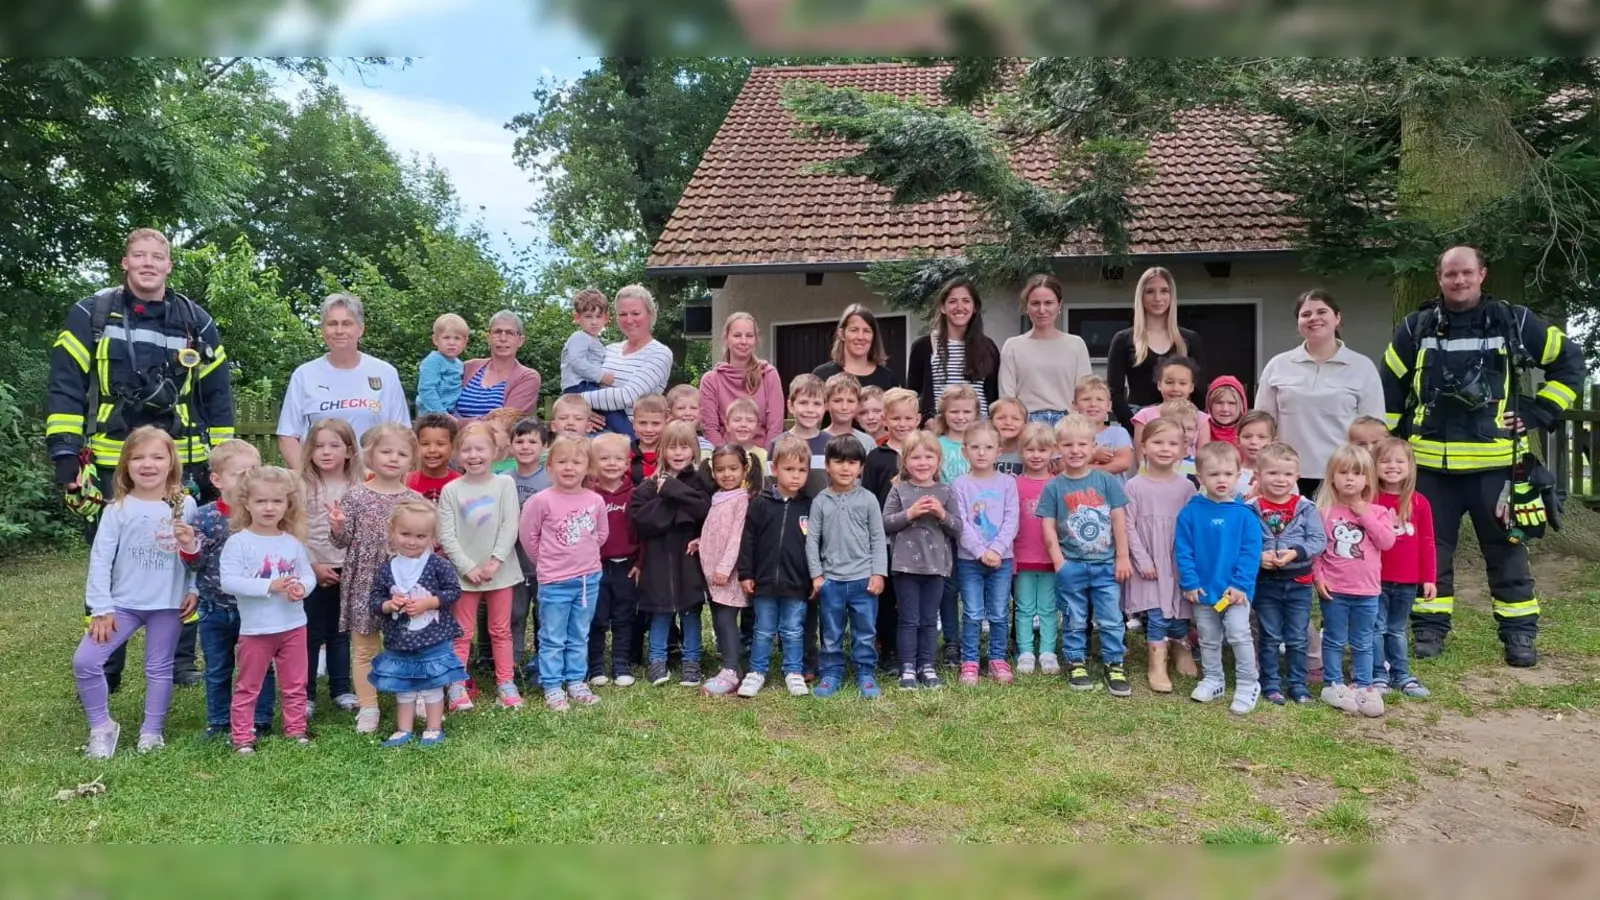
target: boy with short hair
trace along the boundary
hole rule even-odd
[[[814,498],[807,530],[806,551],[812,596],[818,596],[821,627],[821,673],[814,695],[825,698],[839,691],[845,672],[843,644],[846,628],[851,632],[851,654],[861,695],[869,700],[882,695],[875,676],[877,665],[876,639],[877,596],[882,592],[888,569],[886,536],[879,503],[859,482],[866,453],[858,440],[849,434],[833,436],[824,451],[828,488]]]
[[[407,475],[406,486],[436,504],[444,487],[462,474],[449,468],[459,427],[452,416],[442,413],[427,413],[418,417],[412,425],[418,442],[418,468]]]
[[[696,435],[702,461],[708,460],[714,447],[704,435],[701,414],[701,397],[698,388],[690,384],[680,384],[669,389],[666,395],[669,411],[669,420],[689,422],[695,429]]]
[[[760,411],[752,398],[742,397],[729,403],[723,418],[727,441],[745,450],[751,463],[750,471],[758,479],[764,476],[767,471],[768,456],[766,450],[755,445],[755,438],[761,428]]]
[[[826,412],[824,382],[814,374],[804,373],[791,380],[786,406],[795,425],[770,440],[768,448],[769,460],[779,437],[790,435],[805,441],[811,452],[810,473],[806,488],[807,494],[814,496],[826,487],[824,450],[831,437],[821,432],[820,425]]]
[[[1252,509],[1237,500],[1234,491],[1240,473],[1237,449],[1227,442],[1213,441],[1202,446],[1197,456],[1201,489],[1180,512],[1175,527],[1175,553],[1180,589],[1193,606],[1195,623],[1200,635],[1202,679],[1190,695],[1195,702],[1212,702],[1227,691],[1222,649],[1224,639],[1233,650],[1237,686],[1229,711],[1243,716],[1255,709],[1260,693],[1255,647],[1251,638],[1250,605],[1262,556],[1263,537],[1260,521]]]
[[[511,454],[515,467],[509,474],[517,489],[519,511],[535,493],[550,488],[551,480],[541,458],[550,439],[549,428],[535,418],[527,417],[518,421],[512,431]],[[525,660],[536,661],[538,628],[534,602],[537,597],[538,585],[534,564],[518,540],[515,546],[524,577],[524,581],[514,587],[510,622],[514,665],[519,673]],[[534,618],[534,645],[532,654],[524,655],[530,613]]]
[[[588,437],[592,412],[590,405],[581,395],[565,394],[556,398],[551,407],[551,415],[549,425],[552,435],[564,435],[580,438]]]
[[[633,432],[635,436],[631,446],[632,452],[630,468],[630,474],[636,486],[655,474],[658,463],[658,448],[660,439],[669,419],[670,407],[665,397],[659,394],[647,394],[639,398],[634,404],[633,417]]]
[[[1308,651],[1314,593],[1313,561],[1326,549],[1326,530],[1313,501],[1300,495],[1297,488],[1300,471],[1297,451],[1286,443],[1274,442],[1263,447],[1256,456],[1258,491],[1246,504],[1258,516],[1263,546],[1258,565],[1254,603],[1259,630],[1260,679],[1263,695],[1276,706],[1291,700],[1300,705],[1313,703],[1308,681]],[[1286,647],[1288,697],[1280,690],[1279,645]]]
[[[750,667],[737,692],[739,697],[754,697],[765,683],[770,666],[774,635],[782,636],[784,684],[791,696],[803,696],[811,692],[803,676],[803,626],[813,604],[808,601],[812,595],[807,548],[807,535],[812,499],[804,491],[810,468],[810,448],[800,439],[788,434],[776,440],[772,453],[773,484],[750,502],[736,564],[740,584],[750,598],[757,617],[750,656]]]
[[[1389,437],[1389,431],[1384,421],[1372,416],[1361,416],[1354,419],[1348,428],[1347,435],[1348,442],[1365,450],[1376,460],[1378,450],[1383,441]]]
[[[1101,376],[1091,374],[1080,378],[1075,386],[1073,409],[1096,423],[1095,449],[1091,458],[1091,468],[1119,477],[1125,483],[1133,467],[1134,454],[1132,438],[1123,426],[1109,420],[1112,403],[1109,385]]]
[[[614,384],[615,376],[604,369],[606,349],[600,338],[608,322],[608,300],[602,292],[592,288],[584,288],[573,299],[573,320],[578,327],[564,343],[560,359],[560,384],[563,394],[577,394],[601,389]],[[609,411],[605,414],[607,431],[628,434],[628,417],[623,411]]]
[[[610,530],[601,548],[602,571],[588,648],[588,679],[591,684],[602,685],[608,682],[604,662],[607,631],[612,637],[611,681],[621,688],[635,684],[631,659],[638,609],[637,567],[639,544],[628,509],[636,486],[629,475],[631,456],[630,442],[624,434],[606,433],[593,438],[591,456],[594,489],[603,499]]]
[[[1065,618],[1063,646],[1069,685],[1078,690],[1093,690],[1095,685],[1087,668],[1087,629],[1091,615],[1098,638],[1105,683],[1112,696],[1127,697],[1132,691],[1124,669],[1125,623],[1122,614],[1120,584],[1132,574],[1125,509],[1126,496],[1120,479],[1092,466],[1098,423],[1080,413],[1064,417],[1056,427],[1057,446],[1063,471],[1046,485],[1034,512],[1041,519],[1046,548],[1057,576],[1057,604]]]
[[[856,428],[865,433],[875,442],[884,438],[886,434],[884,423],[884,398],[887,392],[879,386],[872,385],[862,388],[855,420]]]
[[[1277,440],[1276,422],[1273,415],[1263,410],[1251,410],[1240,419],[1237,430],[1237,438],[1241,459],[1241,477],[1237,493],[1242,497],[1254,497],[1258,487],[1258,455],[1263,448]]]
[[[1197,468],[1197,442],[1201,412],[1190,400],[1180,398],[1164,401],[1159,408],[1159,417],[1173,420],[1183,428],[1187,447],[1185,458],[1175,469],[1178,473],[1186,476],[1199,487]]]
[[[438,413],[453,414],[461,393],[464,363],[460,358],[470,338],[470,330],[465,320],[457,314],[448,313],[438,317],[433,324],[432,340],[435,350],[429,353],[419,365],[417,390],[415,401],[417,414]]]
[[[861,389],[859,381],[850,373],[840,372],[827,379],[824,386],[824,397],[825,407],[830,420],[828,427],[824,433],[832,437],[843,436],[854,436],[862,446],[863,458],[877,445],[871,436],[855,427],[855,417],[859,408]]]
[[[223,547],[232,533],[230,499],[243,473],[262,464],[258,449],[243,440],[230,439],[213,448],[209,458],[211,483],[220,493],[219,499],[198,508],[192,524],[200,543],[196,553],[179,553],[186,564],[195,571],[199,615],[198,636],[204,661],[204,679],[206,695],[207,737],[227,737],[230,733],[230,717],[236,649],[240,635],[240,618],[235,598],[221,590],[220,561]],[[273,670],[268,671],[255,707],[255,729],[258,736],[271,731],[276,693]]]

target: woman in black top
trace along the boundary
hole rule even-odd
[[[1142,274],[1137,284],[1133,327],[1121,330],[1113,336],[1108,352],[1107,373],[1115,419],[1132,433],[1132,417],[1137,408],[1163,402],[1153,376],[1162,359],[1173,356],[1188,356],[1205,368],[1200,339],[1196,332],[1178,326],[1175,282],[1168,269],[1152,266]],[[1197,398],[1204,389],[1197,382],[1195,390]],[[1203,401],[1196,399],[1196,405],[1203,409]]]
[[[939,398],[948,386],[969,385],[978,392],[980,418],[987,418],[989,404],[998,399],[999,350],[983,332],[982,305],[976,286],[965,276],[955,276],[941,287],[936,298],[931,333],[916,340],[910,347],[907,374],[907,387],[918,394],[920,410],[925,421],[933,418]]]
[[[813,374],[825,381],[830,377],[841,372],[847,372],[856,378],[862,387],[876,386],[885,390],[900,386],[899,378],[886,364],[888,360],[874,314],[860,304],[852,304],[843,311],[837,328],[830,361],[815,368]]]

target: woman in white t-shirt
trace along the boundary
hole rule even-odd
[[[410,426],[409,403],[395,367],[361,352],[358,345],[364,332],[363,305],[358,297],[338,292],[327,297],[321,306],[320,325],[327,353],[298,367],[293,373],[284,398],[277,429],[279,447],[286,465],[294,468],[299,462],[302,438],[317,420],[332,417],[349,423],[358,442],[365,431],[385,421]]]

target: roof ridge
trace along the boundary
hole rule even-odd
[[[790,65],[786,64],[756,65],[752,66],[752,72],[791,71],[863,71],[875,69],[884,70],[925,70],[931,72],[953,69],[953,65],[949,63],[940,63],[925,65],[912,62],[890,61],[875,61],[877,62],[808,64]]]

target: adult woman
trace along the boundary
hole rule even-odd
[[[885,390],[900,386],[899,377],[885,365],[888,360],[874,314],[860,304],[850,304],[842,313],[836,331],[830,361],[815,368],[812,373],[824,380],[841,372],[846,372],[856,377],[862,387],[876,386]]]
[[[759,413],[758,432],[755,439],[757,445],[763,447],[783,430],[785,402],[781,379],[775,367],[754,355],[759,341],[756,321],[749,313],[735,312],[727,317],[722,332],[723,354],[721,362],[703,375],[699,384],[702,428],[705,438],[714,445],[721,445],[726,439],[724,420],[728,405],[737,399],[748,398],[755,403]]]
[[[501,310],[492,316],[488,324],[489,357],[466,361],[463,368],[462,392],[458,401],[456,416],[463,421],[478,419],[499,408],[513,408],[525,415],[535,415],[539,401],[541,377],[537,371],[518,362],[517,354],[526,339],[521,318],[511,310]]]
[[[1025,334],[1008,339],[1002,347],[999,377],[1001,395],[1018,397],[1029,410],[1030,418],[1054,426],[1071,410],[1077,381],[1092,372],[1088,349],[1081,337],[1060,331],[1057,326],[1064,294],[1061,284],[1052,276],[1040,273],[1029,278],[1021,293],[1023,311],[1030,318],[1031,328]]]
[[[966,276],[956,276],[945,283],[937,293],[931,333],[916,340],[910,348],[907,373],[907,387],[919,395],[922,414],[925,420],[934,416],[939,398],[949,386],[970,385],[978,393],[980,417],[987,417],[989,404],[999,397],[999,349],[983,332],[982,304],[976,287]]]
[[[1280,440],[1297,449],[1300,460],[1300,492],[1311,497],[1320,485],[1333,449],[1346,442],[1348,429],[1354,419],[1363,415],[1385,418],[1384,396],[1378,371],[1370,359],[1348,348],[1340,338],[1341,312],[1331,293],[1313,289],[1298,296],[1295,306],[1298,331],[1304,339],[1302,345],[1273,357],[1262,370],[1255,406],[1275,416]]]
[[[625,340],[607,346],[604,370],[614,373],[615,379],[610,387],[581,394],[597,413],[621,411],[629,414],[638,397],[665,391],[673,362],[672,350],[653,338],[652,331],[657,312],[655,301],[647,289],[638,285],[629,285],[619,290],[614,301],[617,325]],[[597,427],[604,427],[604,416],[597,416]]]
[[[1132,433],[1132,416],[1141,407],[1163,402],[1153,376],[1162,360],[1172,356],[1186,356],[1200,364],[1204,372],[1204,362],[1199,335],[1194,331],[1178,326],[1175,280],[1166,268],[1150,267],[1142,274],[1136,286],[1133,325],[1114,334],[1108,350],[1107,373],[1114,417]],[[1203,385],[1195,384],[1196,405],[1203,408]]]
[[[409,402],[394,366],[360,352],[359,344],[364,332],[363,302],[352,294],[336,293],[328,296],[321,305],[320,326],[327,353],[298,367],[292,375],[283,402],[277,427],[279,449],[287,467],[299,464],[302,439],[314,422],[326,417],[342,419],[352,427],[358,440],[366,430],[385,421],[410,425]]]

